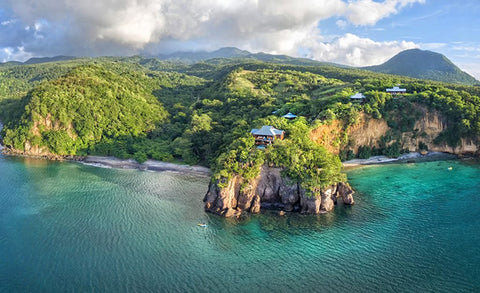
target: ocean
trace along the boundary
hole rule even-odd
[[[203,198],[210,178],[177,174],[101,168],[69,162],[57,162],[0,156],[0,292],[359,292],[480,292],[480,165],[474,162],[448,161],[368,166],[347,170],[349,180],[357,192],[354,206],[338,205],[332,213],[318,215],[287,214],[284,218],[268,211],[242,219],[226,219],[203,212]]]

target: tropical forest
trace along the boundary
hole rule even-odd
[[[433,144],[455,148],[465,138],[476,142],[480,132],[480,86],[424,80],[326,64],[290,64],[268,61],[217,58],[192,64],[135,56],[118,57],[82,58],[33,64],[4,63],[0,67],[0,119],[4,126],[1,134],[4,146],[12,153],[41,156],[65,157],[94,155],[132,158],[141,163],[149,159],[210,167],[220,186],[234,175],[239,175],[247,179],[257,177],[263,164],[281,167],[285,176],[302,183],[303,187],[312,192],[335,183],[346,181],[341,161],[380,155],[396,157],[413,149],[405,146],[404,133],[410,133],[416,140],[415,150],[427,150],[431,144],[421,139],[425,134],[415,127],[417,121],[427,112],[439,113],[447,127],[434,138]],[[360,146],[349,133],[360,121],[382,121],[388,125],[388,131],[375,141]],[[285,132],[285,138],[258,149],[250,130],[264,126],[272,126]],[[385,90],[395,86],[406,88],[406,94],[392,95]],[[287,112],[296,115],[296,119],[282,118]],[[351,98],[357,92],[364,96],[360,101]]]

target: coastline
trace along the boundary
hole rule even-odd
[[[430,152],[425,155],[423,155],[417,152],[413,152],[411,153],[403,154],[396,158],[390,158],[386,156],[374,156],[367,159],[355,159],[343,162],[342,163],[345,168],[367,165],[383,164],[392,163],[403,163],[427,161],[447,160],[459,158],[454,154],[449,153],[437,152]]]
[[[134,169],[144,171],[165,172],[169,172],[204,177],[210,177],[212,174],[211,170],[207,167],[194,165],[195,166],[178,164],[167,162],[151,160],[148,160],[143,163],[139,163],[133,159],[120,159],[115,157],[105,156],[75,156],[71,155],[67,156],[51,155],[41,155],[37,156],[33,155],[28,155],[20,152],[16,152],[4,147],[0,144],[0,153],[7,156],[33,158],[54,161],[68,161],[97,167],[123,169]]]
[[[212,174],[210,169],[206,167],[201,166],[197,166],[183,165],[173,163],[165,162],[160,161],[148,160],[143,163],[139,163],[132,159],[121,159],[113,157],[93,156],[87,156],[79,160],[74,160],[80,163],[92,166],[101,167],[123,169],[134,169],[147,171],[164,172],[171,172],[191,175],[208,177]]]

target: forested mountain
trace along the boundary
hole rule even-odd
[[[187,51],[183,52],[176,52],[169,54],[161,54],[157,56],[159,59],[164,60],[177,61],[181,61],[189,63],[196,63],[200,61],[203,61],[211,59],[220,58],[238,58],[247,57],[252,54],[245,50],[241,50],[237,48],[231,47],[224,47],[212,52],[202,51],[191,52]]]
[[[424,148],[426,134],[418,133],[416,122],[422,114],[418,109],[440,113],[448,126],[435,139],[435,144],[457,146],[463,137],[476,141],[480,132],[480,91],[478,87],[456,85],[324,65],[320,66],[304,66],[260,61],[202,62],[190,65],[136,56],[128,57],[89,58],[29,65],[14,65],[0,68],[0,119],[5,125],[2,132],[3,142],[9,150],[30,155],[111,155],[122,158],[132,157],[141,162],[149,158],[210,166],[217,180],[223,181],[238,173],[245,178],[255,178],[261,165],[266,164],[283,167],[286,174],[312,192],[323,186],[345,180],[341,172],[340,160],[377,154],[396,156],[408,150],[404,140],[406,132],[415,138],[413,148]],[[388,123],[388,131],[371,144],[357,145],[350,133],[362,119],[374,119]],[[285,131],[285,138],[262,150],[256,149],[250,130],[268,124]],[[407,89],[407,94],[399,98],[386,94],[385,89],[398,84]],[[365,103],[352,102],[350,96],[361,91],[366,97]],[[280,117],[290,111],[300,117],[291,121]],[[330,129],[320,137],[320,129]]]
[[[235,62],[242,61],[240,62],[256,61],[273,62],[286,64],[303,65],[309,65],[313,66],[318,65],[333,65],[341,67],[349,67],[342,65],[326,62],[321,62],[306,58],[297,58],[284,55],[278,55],[263,53],[252,53],[248,51],[232,47],[225,47],[212,52],[203,51],[193,52],[176,52],[171,54],[159,55],[157,57],[162,60],[171,61],[177,61],[191,64],[203,61],[208,61],[209,63],[230,62]],[[216,59],[230,59],[228,60],[214,60]]]
[[[413,49],[409,50],[406,50],[396,55],[383,64],[375,66],[364,67],[364,69],[377,72],[400,75],[416,78],[427,79],[445,82],[461,84],[467,84],[471,85],[480,84],[480,82],[473,77],[461,70],[447,58],[444,55],[430,51],[425,51],[417,49]]]
[[[51,62],[62,61],[66,61],[70,60],[77,59],[77,57],[69,56],[53,56],[55,57],[51,57],[31,58],[24,62],[26,64],[37,64]]]
[[[430,51],[425,51],[417,49],[412,49],[401,52],[383,64],[375,66],[361,67],[363,69],[376,72],[406,76],[415,78],[432,80],[444,82],[471,85],[480,84],[478,80],[461,70],[447,58],[443,55]],[[200,62],[204,62],[212,64],[233,63],[258,61],[296,65],[315,66],[330,65],[335,67],[348,68],[352,67],[333,63],[316,61],[308,58],[297,58],[284,55],[275,55],[263,53],[251,53],[247,51],[232,47],[227,47],[211,52],[204,51],[192,52],[177,52],[170,54],[156,56],[162,60],[192,64]]]

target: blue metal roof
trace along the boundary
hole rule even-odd
[[[285,131],[276,129],[272,126],[262,126],[262,128],[260,129],[252,129],[251,132],[254,135],[260,135],[271,136],[280,135]]]
[[[283,118],[292,119],[296,118],[298,116],[296,115],[295,115],[290,112],[282,116]]]

